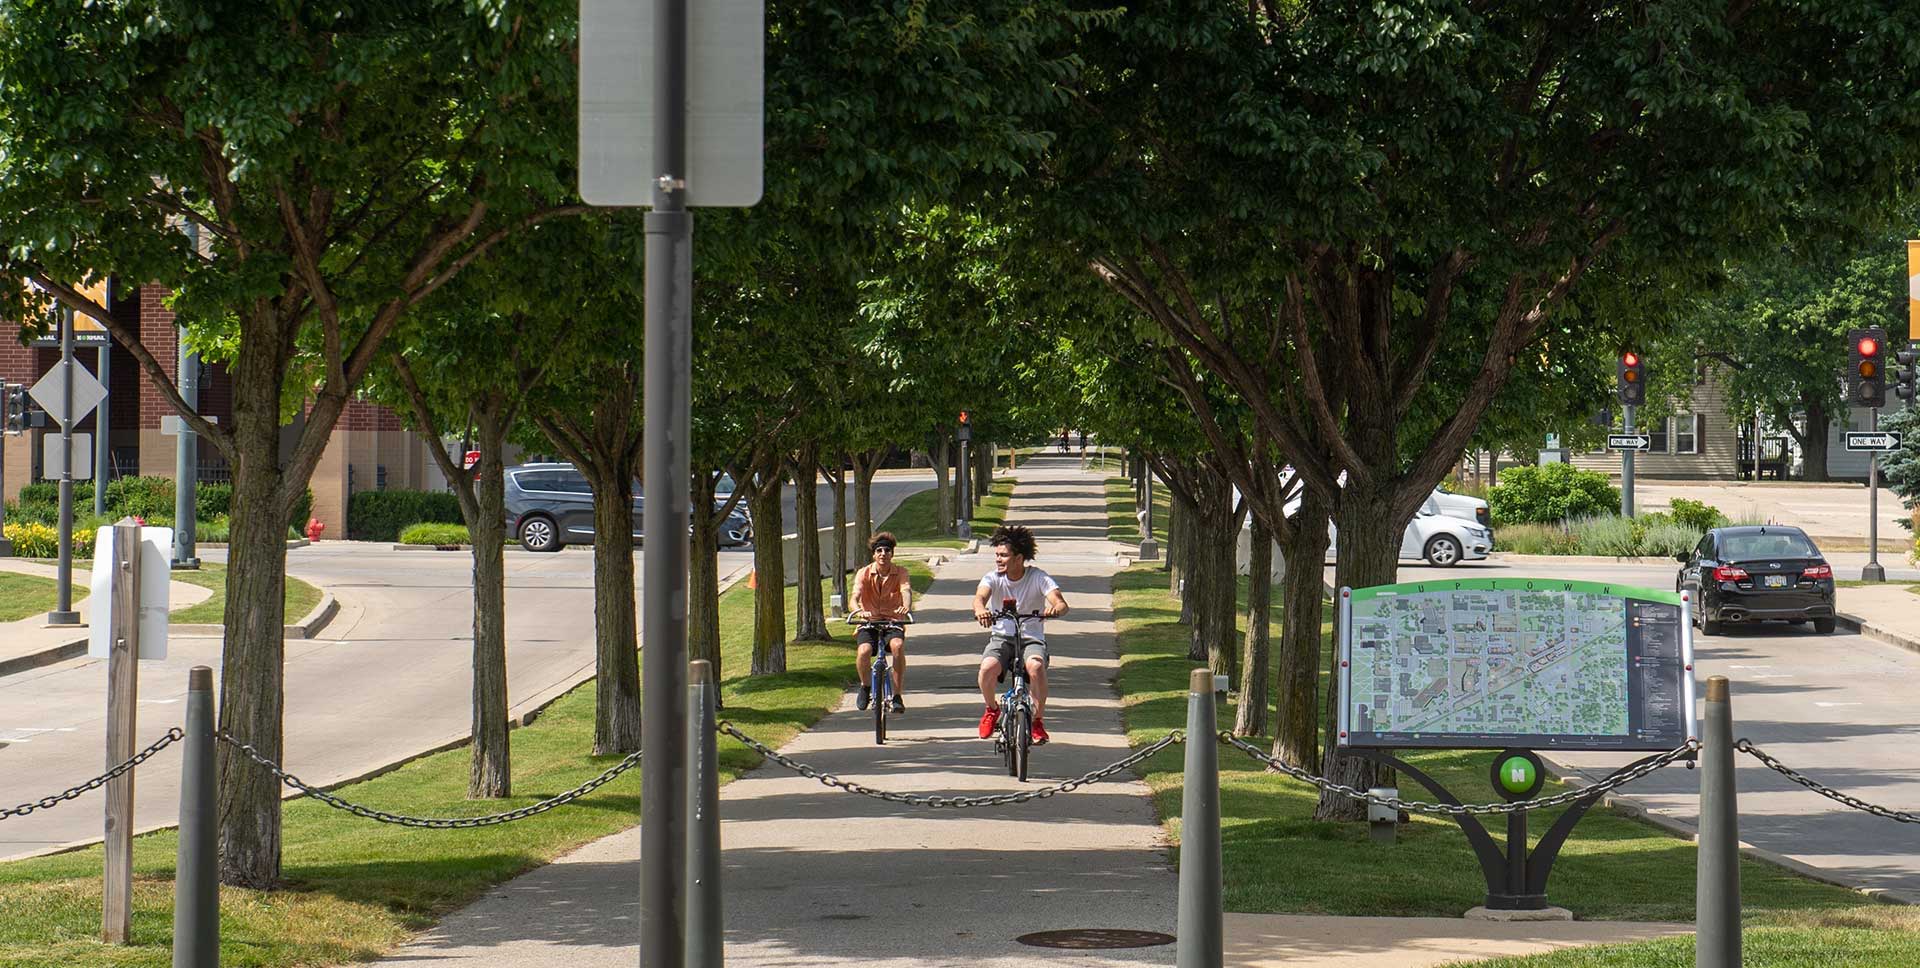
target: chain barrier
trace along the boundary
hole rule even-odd
[[[37,810],[49,809],[63,802],[73,800],[136,768],[146,760],[172,744],[184,739],[184,732],[179,726],[171,729],[158,740],[130,758],[97,777],[63,792],[10,808],[0,808],[0,820],[31,814]]]
[[[1007,805],[1027,802],[1069,792],[1131,768],[1163,750],[1185,741],[1184,731],[1176,730],[1121,760],[1078,777],[1047,787],[1013,793],[977,796],[952,796],[909,794],[876,789],[823,772],[786,756],[747,735],[726,720],[716,724],[720,732],[732,737],[774,762],[800,775],[814,779],[827,786],[875,799],[915,806],[958,809]]]
[[[1676,762],[1693,757],[1700,747],[1699,741],[1690,739],[1684,745],[1663,753],[1630,769],[1591,785],[1549,797],[1530,800],[1481,804],[1445,804],[1391,797],[1377,797],[1356,788],[1334,782],[1276,759],[1225,730],[1218,734],[1220,741],[1236,748],[1275,771],[1327,791],[1368,803],[1418,813],[1458,817],[1465,815],[1497,815],[1562,806],[1624,786]]]
[[[1819,782],[1782,763],[1753,744],[1749,739],[1741,738],[1735,742],[1734,748],[1753,757],[1775,772],[1812,791],[1846,806],[1880,817],[1903,823],[1920,823],[1920,815],[1899,811],[1873,804],[1835,789]]]
[[[564,793],[515,810],[485,816],[452,818],[420,818],[378,810],[353,803],[309,784],[289,773],[253,747],[234,738],[224,732],[218,732],[217,739],[234,747],[271,773],[285,785],[332,807],[375,821],[407,827],[434,829],[457,829],[493,826],[527,818],[579,799],[640,763],[643,751],[636,751],[601,774]]]

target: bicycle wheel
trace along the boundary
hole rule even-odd
[[[1027,782],[1031,736],[1032,710],[1023,706],[1018,715],[1015,759],[1016,763],[1016,777],[1022,782]]]
[[[884,745],[886,738],[886,722],[890,681],[889,672],[882,663],[876,662],[872,668],[871,691],[876,745]]]
[[[1019,773],[1018,757],[1019,753],[1015,727],[1019,717],[1010,705],[1003,702],[1002,707],[1003,711],[1000,724],[1001,738],[1009,776],[1017,777]]]

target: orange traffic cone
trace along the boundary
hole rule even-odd
[[[756,580],[757,572],[750,571],[746,584],[749,589],[757,589],[757,584]]]

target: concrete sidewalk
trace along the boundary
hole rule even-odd
[[[1173,945],[1111,950],[1030,948],[1016,938],[1048,930],[1114,928],[1173,933],[1177,884],[1167,845],[1144,784],[1131,777],[1027,804],[971,810],[936,811],[856,797],[767,764],[722,789],[727,962],[733,966],[876,965],[1011,966],[1063,962],[1085,965],[1173,964]],[[916,605],[905,696],[909,713],[891,722],[889,743],[874,745],[870,715],[853,710],[852,697],[782,751],[803,762],[873,787],[924,794],[976,794],[1031,789],[1082,774],[1123,757],[1128,750],[1113,684],[1118,666],[1110,595],[1120,546],[1108,542],[1100,477],[1080,472],[1077,459],[1042,455],[1023,466],[1008,520],[1037,530],[1040,565],[1059,580],[1074,610],[1046,630],[1055,655],[1046,720],[1054,741],[1034,751],[1031,784],[1014,782],[976,727],[982,703],[974,681],[985,633],[970,619],[971,591],[992,563],[987,554],[956,557],[938,569],[934,586]],[[501,886],[384,960],[405,966],[632,966],[638,954],[638,835],[627,830]],[[1495,924],[1437,919],[1338,918],[1231,915],[1228,964],[1407,967],[1686,931],[1685,926],[1611,923]]]

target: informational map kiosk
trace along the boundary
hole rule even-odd
[[[1415,748],[1499,750],[1489,770],[1495,792],[1512,802],[1532,798],[1544,784],[1545,772],[1535,750],[1669,752],[1697,736],[1689,601],[1674,593],[1614,584],[1535,578],[1497,578],[1430,581],[1341,590],[1338,611],[1340,669],[1337,740],[1346,751],[1394,767],[1428,788],[1443,803],[1463,802],[1427,775],[1386,751]],[[1600,796],[1597,792],[1570,805],[1531,853],[1527,851],[1525,811],[1509,813],[1508,852],[1503,853],[1473,815],[1456,816],[1484,867],[1490,910],[1545,910],[1546,880],[1558,851],[1575,823]]]

